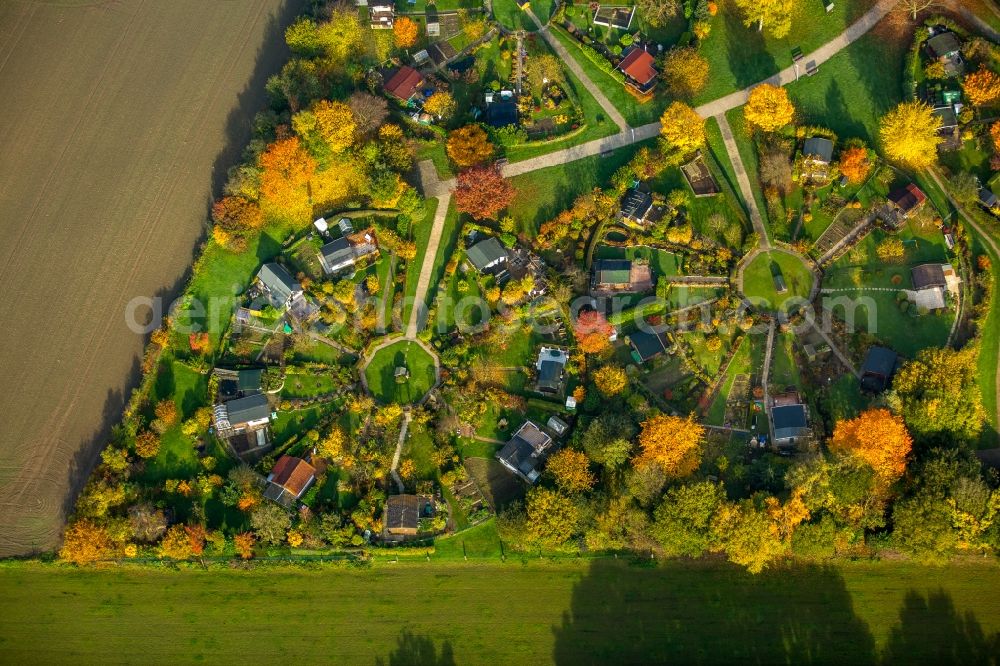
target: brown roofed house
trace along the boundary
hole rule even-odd
[[[927,201],[926,196],[915,184],[911,183],[903,187],[895,190],[889,193],[888,198],[889,203],[897,215],[895,226],[897,227],[901,226],[904,220],[908,219],[920,211]]]
[[[384,88],[385,92],[404,102],[408,102],[413,97],[424,82],[423,76],[416,70],[408,66],[402,66],[389,75],[385,81]]]
[[[268,499],[289,507],[302,497],[315,480],[316,469],[303,459],[283,454],[277,461],[272,471],[268,476],[269,485],[265,490],[264,494]]]
[[[654,57],[643,48],[638,46],[632,46],[619,64],[618,69],[625,75],[627,83],[641,93],[648,93],[656,86],[658,73],[654,66]]]
[[[429,496],[404,494],[391,496],[386,501],[384,519],[384,530],[387,535],[402,536],[412,536],[418,534],[420,518],[433,516],[433,502]]]

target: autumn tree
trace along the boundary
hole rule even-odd
[[[527,60],[527,74],[532,90],[539,94],[547,84],[554,84],[565,87],[565,77],[563,71],[563,63],[554,55],[546,53],[533,56]]]
[[[856,184],[860,184],[864,182],[871,170],[872,166],[867,149],[861,145],[854,145],[845,149],[841,154],[839,166],[841,174],[847,178],[849,183]]]
[[[368,134],[380,127],[389,115],[388,108],[388,101],[384,98],[366,92],[356,91],[348,98],[347,103],[354,115],[357,130],[363,134]]]
[[[983,106],[992,104],[1000,98],[1000,76],[982,65],[978,71],[966,75],[962,83],[963,91],[974,107]]]
[[[155,507],[149,503],[142,503],[128,508],[129,525],[135,539],[141,542],[152,543],[161,538],[167,529],[168,523],[167,517],[162,510]]]
[[[237,553],[242,559],[252,559],[254,546],[256,541],[252,532],[245,532],[235,535],[234,540],[234,546]]]
[[[66,529],[63,536],[63,544],[59,551],[60,558],[78,565],[86,564],[114,557],[116,550],[116,546],[107,528],[95,522],[85,519],[72,522]]]
[[[695,421],[693,415],[683,418],[678,416],[658,415],[650,418],[642,423],[639,438],[640,452],[634,460],[636,466],[658,465],[669,477],[680,477],[691,473],[696,469],[700,461],[705,428]]]
[[[292,119],[292,125],[295,132],[307,145],[312,145],[315,154],[317,142],[324,149],[336,154],[345,151],[354,144],[356,125],[352,109],[346,103],[321,100],[308,109],[295,114]]]
[[[628,381],[625,371],[621,367],[608,365],[600,368],[594,372],[593,377],[595,384],[600,392],[606,396],[611,396],[618,395],[626,388]]]
[[[272,214],[285,219],[308,220],[311,216],[311,209],[307,187],[316,170],[316,161],[305,151],[297,136],[277,141],[269,145],[259,158],[259,164],[262,170],[260,192]]]
[[[306,17],[300,17],[285,30],[285,39],[286,43],[293,54],[310,58],[319,55],[322,51],[318,33],[318,25],[313,19]]]
[[[744,500],[737,504],[723,504],[714,518],[712,526],[714,549],[724,551],[730,561],[744,567],[752,574],[757,574],[788,552],[789,546],[775,528],[766,510],[758,509],[751,500]]]
[[[551,455],[546,464],[546,472],[553,477],[557,486],[562,490],[569,493],[575,493],[591,490],[596,480],[589,468],[589,459],[584,453],[573,449],[564,448]]]
[[[900,477],[905,470],[907,457],[912,449],[912,440],[903,419],[884,409],[868,409],[855,418],[840,421],[836,424],[830,444],[831,451],[856,457],[871,467],[879,478],[887,483],[891,483]]]
[[[501,175],[499,167],[494,166],[475,166],[460,173],[457,178],[457,186],[454,191],[457,211],[468,213],[478,220],[487,219],[496,219],[499,213],[506,209],[516,194],[515,188]]]
[[[433,116],[442,120],[449,120],[455,112],[457,107],[454,97],[450,93],[443,91],[437,91],[427,98],[424,104],[424,111]]]
[[[667,149],[666,152],[682,156],[686,155],[703,146],[706,140],[705,127],[705,120],[692,108],[682,102],[673,102],[664,112],[661,117],[661,138]]]
[[[525,511],[527,520],[526,525],[526,535],[529,540],[543,547],[558,548],[564,545],[575,533],[580,519],[580,510],[572,499],[555,490],[539,487],[529,491],[526,498]]]
[[[663,75],[672,92],[677,96],[687,99],[692,98],[702,91],[707,83],[709,74],[709,62],[692,47],[672,48],[663,59]]]
[[[799,3],[799,0],[735,0],[736,5],[743,15],[744,24],[749,27],[756,24],[760,31],[767,30],[771,36],[780,39],[785,37],[790,33],[793,14]]]
[[[393,37],[396,48],[406,49],[415,45],[418,38],[418,24],[407,16],[401,16],[396,18],[393,24]]]
[[[579,313],[574,324],[574,333],[580,350],[589,354],[597,354],[607,349],[610,345],[609,338],[614,333],[614,328],[607,320],[603,314],[596,310],[585,310]]]
[[[749,126],[764,132],[774,132],[793,122],[795,114],[795,109],[784,88],[765,83],[756,87],[750,92],[747,103],[744,109],[744,117]]]
[[[242,235],[248,232],[259,229],[263,226],[263,217],[259,204],[242,196],[227,196],[220,199],[213,204],[211,215],[213,221],[216,225],[233,234]]]
[[[336,8],[330,11],[328,19],[317,26],[317,37],[324,54],[323,62],[324,66],[335,72],[342,71],[351,61],[356,60],[359,54],[365,52],[374,33],[383,32],[368,30],[361,22],[359,15],[353,6]]]
[[[950,445],[957,441],[972,442],[978,438],[985,421],[985,414],[978,382],[978,348],[973,344],[958,351],[948,348],[930,348],[919,351],[915,359],[904,364],[894,378],[891,399],[896,402],[907,424],[918,439],[939,441]]]
[[[680,9],[681,3],[677,0],[637,0],[637,7],[644,18],[652,27],[661,27],[667,24],[671,19],[675,17]]]
[[[193,556],[191,545],[185,526],[177,524],[170,527],[167,531],[159,545],[159,550],[160,556],[173,559],[182,560],[186,560]]]
[[[166,426],[172,426],[178,422],[179,416],[177,406],[175,401],[171,399],[165,399],[158,402],[155,407],[154,411],[156,418],[162,421]]]
[[[343,429],[338,425],[334,425],[317,446],[317,454],[331,461],[343,461],[345,457],[349,455],[347,447],[347,438]]]
[[[894,236],[885,238],[876,245],[876,253],[881,261],[888,263],[899,262],[905,257],[905,249],[903,245],[902,240]]]
[[[136,437],[135,449],[137,454],[143,458],[150,458],[154,457],[158,454],[160,447],[160,438],[156,433],[150,430],[145,430]]]
[[[930,106],[922,102],[913,101],[900,104],[880,119],[880,138],[886,155],[889,159],[914,169],[922,169],[931,165],[936,160],[936,148],[942,139],[937,132],[939,123]]]
[[[450,159],[461,168],[465,168],[481,164],[489,160],[494,155],[494,147],[490,142],[487,134],[481,126],[473,124],[462,127],[450,132],[446,145],[446,151]]]

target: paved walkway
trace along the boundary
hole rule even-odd
[[[548,26],[544,26],[530,8],[524,10],[538,28],[539,32],[549,45],[597,101],[608,117],[621,129],[626,130],[629,126],[623,115],[610,101],[600,87],[596,85],[582,69],[575,58],[571,56],[561,42],[550,33]]]
[[[443,232],[444,225],[450,203],[451,195],[448,190],[438,196],[438,203],[431,229],[427,247],[423,257],[423,261],[414,296],[410,319],[407,325],[405,337],[409,339],[415,339],[426,313],[426,298],[435,264],[438,250]]]
[[[718,114],[716,118],[731,162],[734,169],[741,194],[748,209],[753,226],[759,237],[759,246],[767,250],[771,247],[769,237],[753,193],[747,172],[744,166],[730,126],[724,114]]]
[[[938,186],[946,195],[959,214],[979,235],[981,240],[985,243],[992,249],[996,256],[1000,257],[1000,246],[992,236],[970,216],[965,211],[963,207],[951,197],[950,193],[945,188],[941,180],[940,176],[935,169],[930,169],[928,173]],[[1000,424],[1000,368],[995,375],[996,389],[996,403],[994,407],[998,420]]]

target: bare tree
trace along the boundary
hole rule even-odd
[[[383,124],[388,115],[387,101],[383,98],[364,92],[355,92],[350,97],[347,102],[356,117],[358,129],[363,133],[368,133],[376,129]]]
[[[911,19],[915,21],[919,12],[938,5],[939,4],[938,0],[899,0],[898,8],[910,15]]]

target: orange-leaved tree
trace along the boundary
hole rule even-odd
[[[641,450],[634,460],[635,466],[658,465],[669,477],[678,477],[686,475],[694,471],[700,462],[702,445],[704,440],[705,430],[690,414],[687,418],[668,415],[660,415],[649,418],[642,423],[639,439]]]
[[[842,152],[839,166],[841,174],[847,178],[850,183],[857,184],[864,182],[871,170],[872,166],[867,150],[864,146],[857,145],[847,148]]]
[[[59,552],[59,558],[78,564],[85,564],[112,557],[115,552],[115,545],[106,527],[86,519],[76,521],[68,526],[65,531],[62,546]]]
[[[316,162],[301,145],[297,136],[277,141],[269,145],[259,158],[259,164],[262,170],[260,192],[271,214],[287,219],[307,219],[311,217],[311,207],[309,201],[308,185],[316,170]]]
[[[794,121],[795,109],[784,88],[768,84],[763,84],[753,89],[749,95],[747,103],[744,109],[744,117],[749,126],[765,132],[774,132]]]
[[[579,347],[583,352],[593,354],[602,352],[609,347],[609,338],[615,330],[603,314],[596,310],[586,310],[579,313],[574,324],[574,333]]]
[[[871,467],[879,478],[887,482],[892,482],[899,478],[905,470],[907,457],[912,447],[912,440],[903,419],[887,410],[879,408],[867,410],[855,418],[840,421],[836,424],[830,444],[831,451],[850,455],[859,459]]]
[[[499,168],[494,166],[476,166],[460,173],[457,178],[457,186],[454,192],[457,211],[468,213],[477,219],[496,219],[499,213],[506,208],[516,195],[516,191],[509,181],[501,175]]]
[[[962,83],[963,91],[973,106],[982,106],[991,104],[1000,98],[1000,76],[982,65],[980,69],[967,75]]]
[[[253,549],[256,541],[252,532],[246,532],[235,535],[234,540],[234,547],[236,551],[242,559],[250,559],[253,555]]]
[[[446,146],[448,157],[457,165],[462,168],[470,167],[487,161],[494,155],[494,147],[490,142],[486,133],[480,126],[472,124],[456,129],[449,134]]]
[[[418,24],[410,18],[404,16],[396,19],[393,25],[393,36],[396,47],[405,49],[411,47],[416,43],[418,36]]]
[[[557,486],[561,489],[570,493],[586,491],[592,488],[596,480],[589,467],[590,462],[587,456],[582,452],[566,448],[553,454],[546,464],[546,471],[553,476]]]

